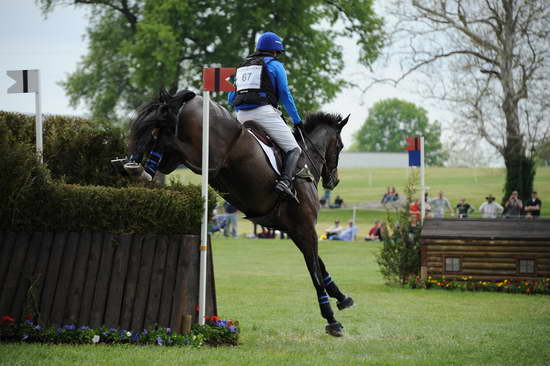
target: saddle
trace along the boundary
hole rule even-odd
[[[284,152],[271,138],[267,133],[264,128],[255,121],[250,120],[243,123],[243,127],[254,136],[256,140],[260,145],[269,164],[278,175],[281,174]],[[313,181],[313,177],[304,159],[298,162],[296,177]]]

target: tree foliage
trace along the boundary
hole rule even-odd
[[[425,109],[409,102],[394,98],[377,102],[369,111],[367,119],[353,137],[354,141],[351,150],[358,151],[383,152],[405,152],[406,137],[424,136],[425,142],[425,159],[427,165],[442,165],[446,158],[440,139],[441,135],[441,125],[436,121],[430,123]]]
[[[283,0],[272,2],[259,1],[207,0],[37,0],[45,14],[60,5],[86,6],[90,8],[90,25],[88,29],[89,53],[83,57],[76,70],[63,84],[73,104],[86,103],[95,117],[112,118],[119,111],[132,110],[155,95],[162,86],[173,92],[180,88],[200,88],[202,66],[217,63],[225,67],[238,65],[254,49],[257,36],[266,31],[277,32],[284,40],[287,51],[282,59],[288,71],[290,85],[300,110],[312,110],[333,99],[340,90],[349,83],[338,76],[344,65],[341,47],[336,43],[339,37],[357,37],[359,62],[367,66],[371,66],[379,54],[384,42],[382,19],[375,14],[372,0]]]
[[[430,94],[449,103],[458,117],[455,125],[459,135],[475,135],[484,139],[500,153],[506,165],[507,173],[504,196],[508,197],[512,190],[518,190],[521,197],[528,197],[532,188],[534,173],[533,157],[544,138],[550,134],[550,125],[548,114],[550,107],[550,6],[548,0],[517,1],[513,0],[414,0],[410,2],[394,1],[393,14],[398,20],[395,34],[396,48],[401,49],[406,71],[402,77],[416,71],[422,72],[428,77]]]

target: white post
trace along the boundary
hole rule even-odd
[[[352,218],[353,226],[356,226],[356,213],[357,207],[355,206],[353,206],[353,213]],[[354,241],[356,238],[356,234],[353,238]]]
[[[425,180],[425,166],[424,141],[424,137],[420,137],[421,158],[420,165],[420,174],[421,196],[421,219],[422,223],[423,223],[425,215],[425,195],[426,191]]]
[[[43,127],[41,107],[41,89],[40,74],[40,70],[37,70],[37,90],[35,93],[35,114],[36,112],[35,121],[36,143],[36,149],[37,153],[40,163],[43,163]]]
[[[200,259],[200,272],[199,295],[199,309],[198,320],[200,325],[205,325],[206,294],[206,279],[207,265],[208,243],[208,234],[207,230],[208,224],[208,195],[209,145],[209,115],[210,93],[209,91],[203,91],[203,124],[202,147],[202,197],[204,201],[203,206],[203,216],[201,228]]]

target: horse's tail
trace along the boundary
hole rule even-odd
[[[136,155],[142,154],[152,147],[153,137],[152,133],[155,128],[168,128],[175,132],[177,121],[177,112],[183,103],[187,102],[195,97],[195,93],[188,90],[182,90],[173,95],[169,94],[166,90],[161,90],[158,97],[154,100],[141,106],[138,110],[138,114],[136,118],[130,122],[130,128],[128,140],[128,148],[130,153]]]

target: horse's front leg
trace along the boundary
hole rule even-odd
[[[321,272],[323,279],[323,283],[327,292],[329,296],[337,300],[337,306],[339,310],[343,310],[350,307],[354,305],[354,302],[352,298],[347,296],[342,293],[327,271],[323,262],[319,256],[319,263]]]
[[[335,318],[329,300],[323,279],[319,263],[317,249],[317,240],[315,232],[313,230],[313,235],[307,235],[307,239],[303,234],[293,233],[288,233],[294,242],[301,251],[303,255],[314,286],[316,291],[321,314],[328,324],[325,329],[328,334],[336,337],[340,337],[344,335],[343,326]]]

